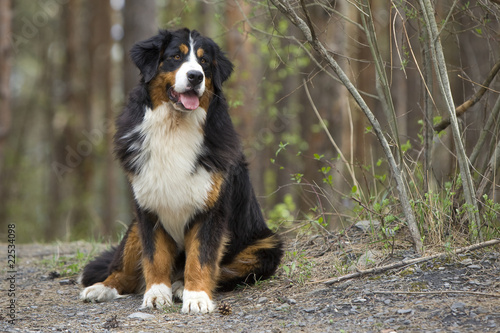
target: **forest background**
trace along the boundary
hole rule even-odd
[[[500,204],[498,198],[500,82],[497,77],[500,66],[500,0],[418,0],[259,1],[69,0],[12,1],[0,0],[0,235],[6,235],[8,224],[16,224],[18,242],[66,241],[80,239],[116,242],[132,219],[132,197],[125,178],[112,154],[113,120],[124,105],[128,91],[139,81],[139,74],[127,55],[132,45],[155,34],[160,29],[187,27],[215,39],[235,65],[235,72],[225,87],[234,123],[241,136],[254,187],[269,225],[280,230],[302,230],[318,233],[343,230],[362,220],[370,222],[376,242],[393,245],[396,238],[420,251],[425,247],[456,245],[498,237]]]

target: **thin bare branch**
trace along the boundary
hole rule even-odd
[[[497,120],[500,113],[500,96],[499,96],[493,108],[485,125],[482,130],[479,138],[470,156],[470,161],[471,165],[475,165],[477,159],[479,155],[485,141],[487,135],[490,131],[494,124]]]
[[[401,291],[372,291],[372,293],[377,294],[396,294],[417,295],[431,295],[454,294],[462,294],[475,295],[485,297],[500,297],[500,294],[469,291],[459,290],[444,290],[440,291],[423,291],[419,292]]]
[[[482,248],[500,244],[500,239],[495,239],[484,242],[465,247],[459,248],[449,252],[444,252],[437,254],[429,256],[418,258],[406,260],[399,261],[388,265],[383,266],[375,267],[371,269],[363,270],[358,270],[357,272],[345,275],[324,281],[314,281],[314,283],[321,282],[325,284],[329,285],[346,280],[363,276],[370,274],[379,274],[392,269],[398,269],[407,266],[427,261],[446,257],[452,254],[456,255],[462,253],[477,250]]]
[[[469,109],[479,101],[488,89],[489,85],[490,85],[494,78],[500,70],[500,59],[492,68],[489,73],[487,77],[484,81],[480,86],[481,88],[470,98],[455,109],[455,113],[458,118],[465,113]],[[450,124],[450,118],[446,118],[434,126],[434,131],[439,132],[447,128]]]

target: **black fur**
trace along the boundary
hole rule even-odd
[[[85,286],[89,286],[94,284],[100,282],[104,281],[110,273],[110,267],[112,263],[116,253],[116,249],[115,247],[110,250],[105,251],[87,265],[84,269],[82,274],[81,283]]]

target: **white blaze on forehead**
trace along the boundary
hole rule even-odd
[[[189,52],[186,60],[179,69],[176,74],[175,81],[175,86],[174,88],[176,92],[182,93],[186,91],[191,89],[193,87],[189,87],[189,83],[187,75],[188,71],[197,71],[203,73],[203,69],[199,63],[195,52],[194,41],[190,35],[190,41]],[[205,76],[199,86],[198,95],[199,96],[203,95],[205,88]]]

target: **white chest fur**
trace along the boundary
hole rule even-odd
[[[212,174],[201,167],[196,168],[197,157],[203,149],[203,136],[202,127],[205,121],[205,111],[200,108],[190,112],[181,114],[171,109],[170,104],[164,104],[154,109],[147,109],[142,123],[135,130],[140,132],[143,142],[139,149],[140,153],[136,160],[140,167],[140,172],[131,179],[132,186],[135,197],[140,206],[156,213],[165,229],[173,238],[179,246],[183,246],[185,224],[199,211],[203,210],[209,192],[212,186]]]

